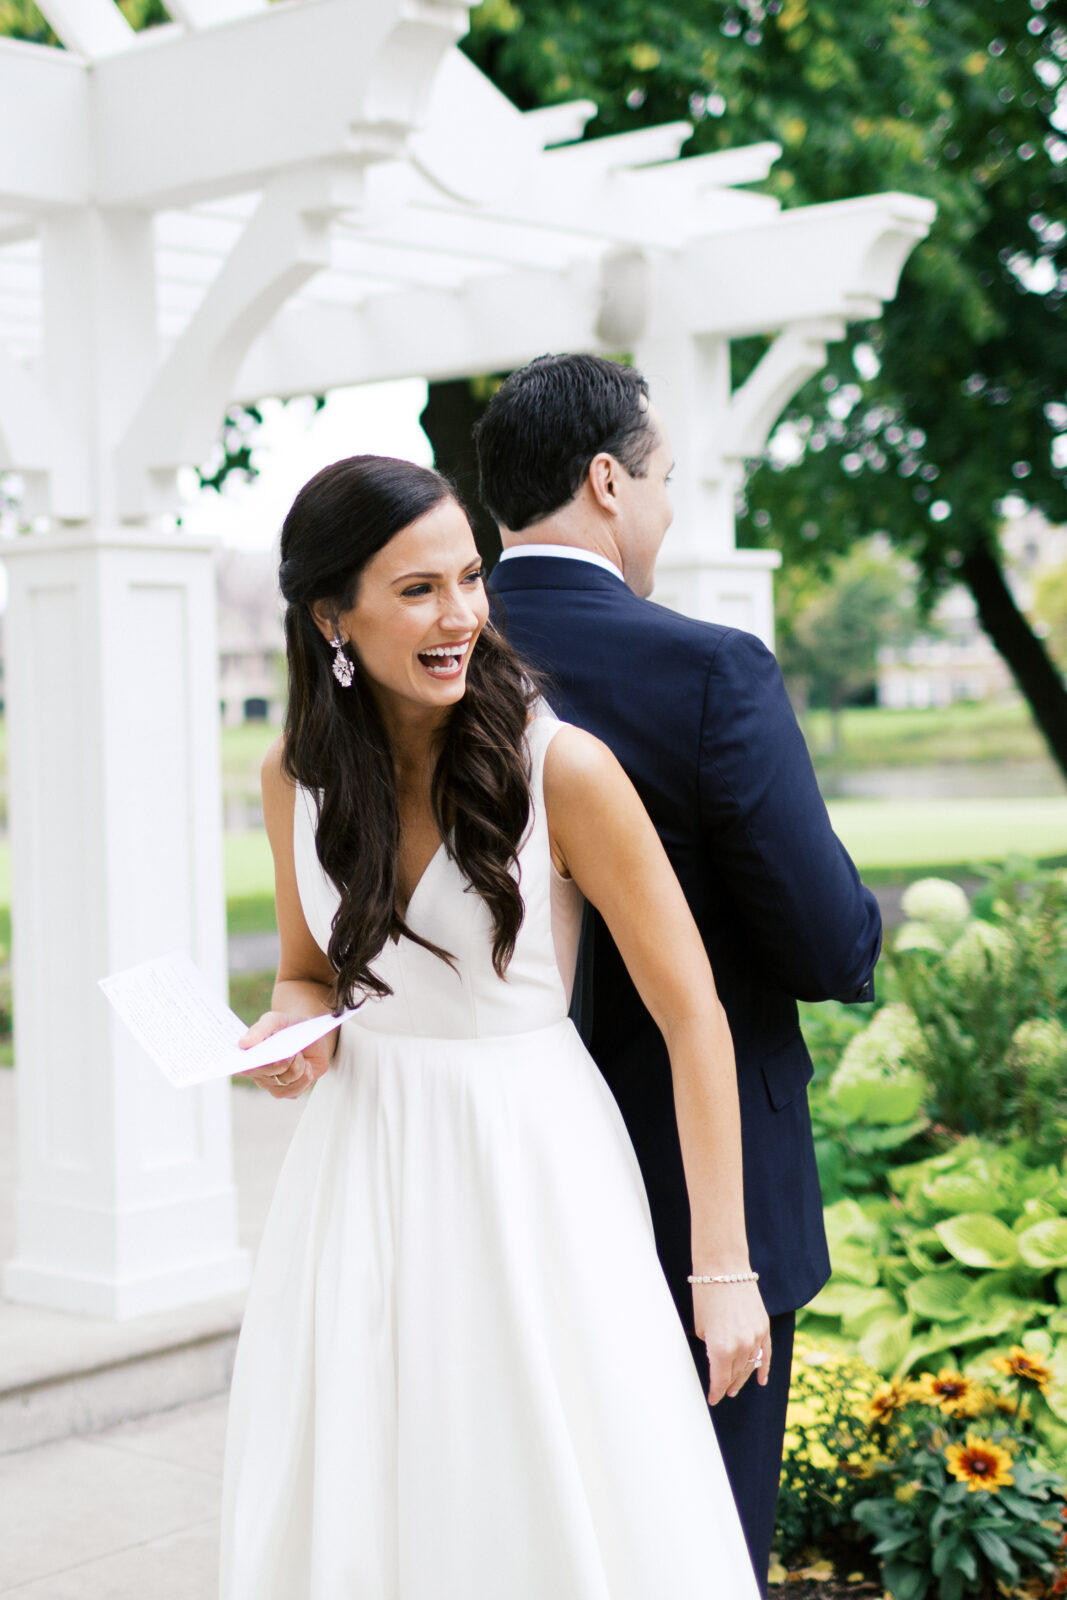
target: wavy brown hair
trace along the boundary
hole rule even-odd
[[[340,895],[327,953],[336,971],[335,997],[337,1009],[392,992],[370,967],[389,937],[407,937],[451,963],[453,957],[409,928],[397,905],[397,869],[400,831],[393,756],[370,681],[353,649],[347,651],[355,673],[351,688],[341,688],[332,675],[332,649],[314,623],[313,604],[339,615],[355,605],[364,566],[391,538],[446,499],[458,497],[440,474],[409,462],[377,456],[357,456],[331,464],[302,487],[282,527],[280,585],[284,599],[289,691],[282,766],[289,777],[309,791],[317,802],[316,845],[319,861]],[[523,918],[517,854],[530,814],[529,772],[523,732],[536,691],[533,677],[488,623],[470,656],[464,697],[453,707],[441,736],[432,778],[432,809],[446,849],[492,914],[494,969],[504,977]]]

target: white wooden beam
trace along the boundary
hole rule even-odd
[[[56,418],[49,412],[43,384],[38,376],[13,360],[0,345],[0,470],[12,470],[29,473],[49,470],[53,456],[53,451],[59,442],[56,437]]]
[[[466,25],[466,11],[403,0],[302,0],[301,4],[272,6],[224,26],[168,35],[151,46],[102,60],[94,70],[97,105],[97,196],[101,204],[161,207],[262,186],[271,172],[359,151],[399,156],[422,97],[428,96],[440,59]],[[397,56],[408,61],[405,75]]]
[[[826,365],[827,344],[843,339],[846,331],[845,322],[834,319],[800,321],[790,325],[779,334],[741,387],[733,393],[727,409],[726,421],[716,441],[716,452],[723,457],[741,462],[761,456],[773,428],[784,409],[803,385]]]
[[[238,374],[231,398],[251,400],[270,395],[318,394],[334,387],[417,374],[434,380],[519,366],[547,349],[598,349],[595,325],[601,301],[600,272],[596,263],[578,265],[565,272],[514,272],[482,278],[457,291],[415,291],[381,296],[357,310],[323,307],[293,308],[282,313],[251,349]]]
[[[543,148],[580,139],[587,123],[597,114],[597,103],[591,100],[579,100],[558,105],[539,108],[523,113],[524,120],[534,126]]]
[[[136,38],[135,32],[113,0],[37,0],[38,8],[66,47],[77,54],[93,59],[128,49]]]
[[[828,318],[852,321],[878,317],[885,302],[894,296],[904,263],[913,248],[928,232],[936,211],[932,202],[914,195],[889,193],[784,211],[754,225],[691,242],[677,258],[664,261],[657,283],[654,323],[661,330],[725,334],[731,337],[778,330],[792,323]]]
[[[0,208],[39,211],[52,207],[87,203],[91,192],[91,134],[89,74],[84,61],[54,48],[0,38]]]
[[[198,30],[234,20],[266,9],[267,0],[167,0],[167,9],[173,19],[188,28]]]
[[[357,203],[362,174],[352,169],[324,167],[310,173],[282,174],[269,188],[243,234],[150,386],[116,452],[120,515],[139,517],[154,509],[153,484],[161,481],[169,492],[173,473],[184,464],[206,458],[231,395],[235,375],[247,350],[288,298],[331,262],[329,221],[340,209]]]

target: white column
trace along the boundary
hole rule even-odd
[[[731,395],[729,342],[725,337],[672,330],[641,339],[635,350],[635,362],[649,380],[651,396],[663,418],[673,444],[676,463],[672,488],[675,516],[657,564],[654,600],[690,615],[750,631],[774,646],[772,573],[780,563],[778,552],[736,549],[734,503],[740,480],[740,464],[721,453],[729,428]]]
[[[213,558],[209,544],[120,528],[12,539],[2,548],[9,579],[7,661],[13,875],[13,966],[19,1137],[17,1255],[4,1269],[4,1293],[11,1299],[116,1318],[151,1312],[229,1292],[246,1282],[248,1261],[237,1245],[227,1082],[181,1091],[170,1088],[117,1021],[96,985],[99,976],[172,949],[187,949],[221,992],[226,981],[219,776]]]

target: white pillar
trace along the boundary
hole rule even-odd
[[[204,542],[119,528],[11,539],[3,548],[9,579],[7,659],[13,877],[13,967],[19,1138],[17,1254],[4,1271],[4,1292],[10,1299],[117,1318],[151,1312],[229,1292],[247,1281],[247,1259],[237,1246],[227,1082],[181,1091],[170,1088],[118,1022],[96,985],[99,976],[172,949],[187,949],[221,992],[226,978],[212,548]]]
[[[672,488],[675,516],[657,563],[654,600],[690,615],[750,631],[774,647],[772,573],[781,562],[778,552],[736,549],[734,503],[741,479],[740,464],[724,456],[720,447],[727,437],[731,396],[729,342],[725,337],[671,331],[642,338],[635,351],[635,362],[649,381],[651,396],[663,418],[673,444],[676,462]]]

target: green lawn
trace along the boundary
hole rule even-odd
[[[976,863],[1001,861],[1011,853],[1040,859],[1067,856],[1067,797],[1032,798],[980,798],[913,800],[842,800],[829,803],[832,823],[862,872],[905,879],[924,868],[963,868]]]
[[[842,714],[840,750],[830,754],[830,713],[814,710],[803,719],[804,733],[817,766],[829,770],[853,770],[863,767],[901,767],[951,763],[984,763],[1034,760],[1048,756],[1047,748],[1023,703],[992,702],[972,704],[962,703],[943,709],[897,711],[871,707],[848,710]]]

